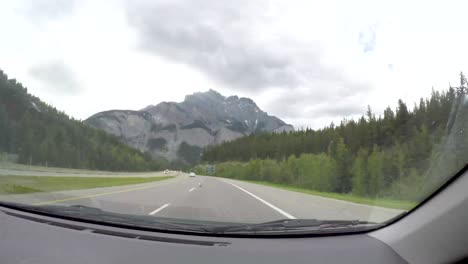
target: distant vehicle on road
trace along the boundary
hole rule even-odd
[[[168,174],[169,172],[170,171],[166,169],[164,172],[164,174]]]
[[[197,175],[193,172],[190,172],[189,175],[190,177],[194,177]]]

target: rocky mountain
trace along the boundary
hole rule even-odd
[[[102,129],[116,136],[123,142],[142,151],[150,153],[154,158],[163,157],[171,161],[180,161],[191,164],[199,160],[202,149],[207,146],[233,140],[249,134],[263,132],[278,132],[295,130],[292,126],[275,117],[263,112],[252,99],[234,96],[226,97],[213,90],[186,96],[184,101],[179,103],[171,102],[162,102],[156,105],[151,105],[139,111],[121,110],[114,110],[97,113],[89,118],[84,122],[94,127]]]

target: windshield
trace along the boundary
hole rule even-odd
[[[332,233],[379,227],[413,209],[463,168],[468,162],[468,118],[467,79],[463,71],[468,70],[465,9],[462,0],[457,4],[397,1],[386,3],[359,1],[166,1],[24,1],[4,1],[0,10],[0,145],[0,202],[37,212],[158,229],[222,234],[235,233]]]

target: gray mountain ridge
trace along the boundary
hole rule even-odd
[[[275,116],[271,116],[261,110],[252,99],[235,96],[226,97],[213,90],[205,91],[186,96],[184,101],[179,103],[171,102],[162,102],[156,105],[150,105],[138,111],[132,110],[111,110],[98,113],[85,120],[86,124],[103,130],[118,137],[123,142],[144,152],[148,152],[155,158],[162,157],[170,161],[179,161],[190,164],[194,164],[199,160],[202,151],[205,147],[236,139],[253,133],[293,131],[293,126],[286,123]]]

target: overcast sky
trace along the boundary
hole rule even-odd
[[[194,0],[118,1],[82,0],[4,0],[0,9],[0,69],[23,83],[31,93],[78,119],[84,119],[97,112],[112,109],[139,109],[165,101],[182,101],[187,94],[214,89],[225,95],[236,95],[252,98],[263,110],[296,126],[318,128],[335,121],[363,114],[368,104],[379,113],[388,105],[394,108],[399,97],[411,104],[422,96],[429,97],[432,87],[439,90],[448,88],[449,83],[456,86],[460,70],[468,71],[467,4],[463,1],[314,1]]]

